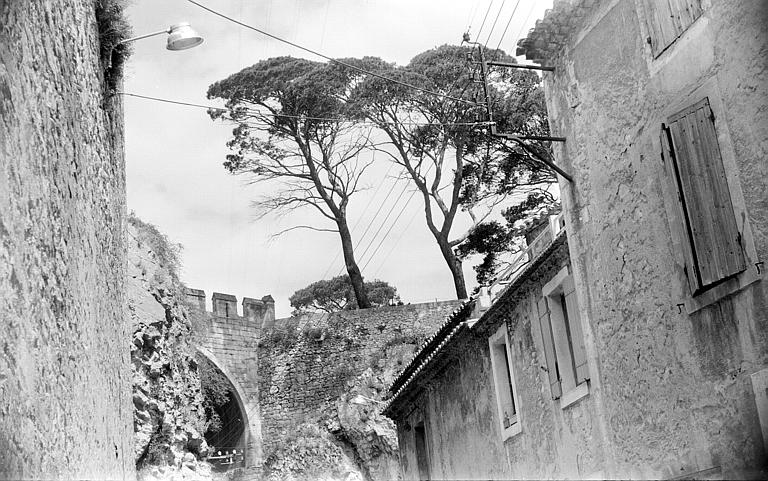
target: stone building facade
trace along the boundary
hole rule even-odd
[[[110,95],[100,58],[101,41],[93,0],[20,1],[0,2],[0,479],[129,479],[134,477],[133,438],[129,344],[131,335],[124,317],[124,231],[125,199],[122,116],[120,99]]]
[[[421,438],[433,476],[551,478],[579,477],[662,478],[686,477],[760,477],[766,474],[768,327],[764,260],[768,254],[767,168],[768,140],[768,4],[761,1],[695,0],[648,1],[644,0],[562,0],[556,4],[519,45],[518,54],[556,69],[543,75],[552,134],[568,139],[554,148],[558,165],[573,176],[573,183],[560,179],[572,279],[575,289],[583,346],[571,345],[572,357],[583,347],[586,363],[569,384],[587,393],[571,404],[564,377],[558,388],[550,376],[548,353],[515,327],[535,319],[515,321],[523,302],[506,314],[511,366],[518,396],[522,430],[488,452],[481,462],[444,467],[440,450],[458,443],[459,430],[449,436],[452,410],[463,408],[465,413],[486,412],[476,419],[486,427],[466,433],[462,446],[491,446],[501,438],[496,391],[475,401],[475,410],[460,402],[469,387],[427,383],[420,392],[433,406],[431,419],[419,433],[398,406],[408,396],[416,396],[418,382],[396,396],[391,407],[405,437],[402,466],[411,480],[417,476],[408,447]],[[455,347],[460,354],[444,369],[455,377],[471,368],[491,379],[493,352],[488,340],[465,341],[471,348]],[[543,285],[537,296],[548,298]]]

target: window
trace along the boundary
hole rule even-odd
[[[703,100],[669,117],[667,123],[662,125],[661,137],[662,155],[670,178],[676,190],[683,234],[682,244],[685,261],[685,272],[692,295],[696,295],[745,270],[746,266],[742,234],[738,229],[714,124],[714,117],[707,97]]]
[[[701,0],[642,0],[645,7],[649,35],[648,38],[654,58],[658,57],[663,51],[685,32],[690,25],[703,14]]]
[[[498,412],[502,437],[505,440],[521,432],[521,425],[518,410],[519,403],[517,397],[512,366],[511,350],[506,325],[502,325],[489,339],[489,343],[491,358],[491,364],[496,395]]]
[[[560,399],[561,407],[569,405],[587,394],[589,374],[580,317],[573,279],[567,267],[563,267],[542,289],[542,298],[539,304],[539,323],[546,366],[543,366],[547,372],[553,399]]]
[[[430,478],[429,461],[427,448],[426,431],[423,421],[421,422],[414,427],[415,445],[416,449],[417,465],[419,476],[419,480],[429,480]]]

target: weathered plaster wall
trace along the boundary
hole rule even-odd
[[[124,287],[123,219],[125,210],[124,167],[122,139],[122,107],[116,98],[104,98],[98,55],[99,47],[93,1],[27,1],[0,2],[0,479],[122,479],[134,477],[131,383],[128,342],[131,337],[123,317]]]
[[[574,184],[560,182],[579,299],[590,324],[585,333],[597,404],[601,406],[600,431],[607,434],[607,474],[621,476],[668,477],[712,470],[728,477],[766,464],[750,375],[768,365],[768,328],[765,281],[757,280],[709,307],[693,309],[685,279],[675,219],[670,216],[671,188],[660,155],[660,126],[674,111],[709,95],[712,103],[724,162],[729,172],[735,208],[746,208],[744,235],[748,245],[755,244],[747,262],[752,275],[760,280],[754,265],[768,256],[767,164],[768,148],[768,4],[760,0],[703,2],[707,10],[666,52],[654,60],[644,39],[648,36],[641,2],[633,0],[597,1],[558,57],[550,61],[558,70],[545,76],[552,132],[569,140],[557,150],[558,162],[574,176]]]
[[[551,399],[548,376],[541,366],[546,365],[538,326],[539,308],[543,285],[568,263],[568,246],[563,242],[538,268],[531,272],[520,287],[503,295],[480,323],[466,334],[452,341],[445,359],[429,369],[431,373],[418,381],[423,387],[410,409],[411,413],[398,421],[402,468],[406,479],[418,479],[413,426],[423,421],[427,428],[430,474],[435,479],[561,479],[597,476],[604,464],[603,443],[597,420],[600,413],[593,397],[589,395],[564,408]],[[488,339],[502,324],[507,327],[512,346],[512,365],[518,397],[518,414],[522,428],[522,432],[502,442],[489,350]]]
[[[335,403],[341,393],[367,368],[376,364],[392,350],[406,357],[411,353],[401,352],[403,343],[409,346],[411,352],[458,306],[459,300],[434,303],[377,308],[277,320],[273,325],[264,331],[259,346],[258,377],[264,446],[268,448],[278,437],[303,421],[319,417],[324,411],[335,409]]]

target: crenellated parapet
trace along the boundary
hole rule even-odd
[[[212,293],[212,311],[206,310],[206,295],[203,290],[187,288],[186,294],[191,317],[198,322],[192,322],[195,333],[195,346],[200,354],[206,357],[223,372],[233,387],[243,420],[247,426],[242,439],[238,441],[237,446],[245,451],[246,467],[260,466],[263,461],[261,426],[261,416],[259,406],[258,367],[257,357],[258,343],[264,326],[274,324],[275,311],[273,298],[269,295],[259,299],[245,297],[242,301],[242,308],[239,313],[237,299],[234,295],[219,293]]]
[[[271,295],[264,296],[260,299],[243,297],[240,311],[238,312],[237,298],[233,295],[215,292],[211,295],[212,303],[212,311],[206,311],[206,295],[203,290],[187,288],[186,292],[187,298],[191,306],[199,313],[204,313],[216,318],[237,319],[245,319],[254,323],[259,330],[265,325],[274,324],[275,316],[275,302]]]

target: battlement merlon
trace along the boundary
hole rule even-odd
[[[211,297],[212,301],[212,312],[206,311],[205,301],[206,295],[203,290],[187,288],[186,295],[192,307],[201,312],[210,314],[214,316],[228,318],[245,318],[254,321],[260,328],[266,323],[270,323],[274,322],[275,316],[275,302],[270,294],[259,299],[244,297],[242,301],[242,316],[238,315],[237,306],[237,298],[233,295],[214,292]]]

